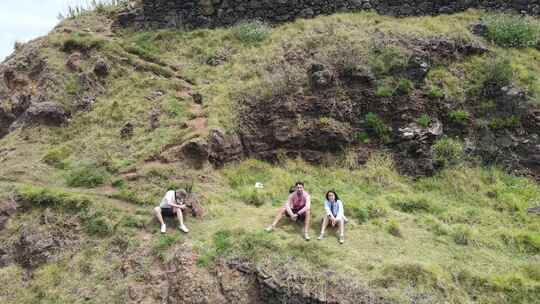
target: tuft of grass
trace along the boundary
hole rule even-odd
[[[535,47],[540,39],[540,23],[535,19],[514,14],[497,14],[485,18],[484,23],[487,27],[486,38],[499,46],[509,48],[516,48]]]
[[[267,24],[261,21],[250,21],[241,23],[233,28],[233,35],[244,44],[251,44],[251,45],[260,43],[270,36],[271,32],[271,27]]]
[[[420,117],[415,120],[419,125],[425,128],[428,128],[431,122],[431,118],[430,116],[426,114],[422,114]]]
[[[440,87],[435,85],[431,85],[427,94],[427,96],[431,99],[441,99],[445,97],[445,94],[444,89],[440,88]]]
[[[462,142],[458,140],[447,137],[443,137],[435,142],[432,148],[433,150],[433,155],[434,159],[439,165],[443,167],[454,166],[460,164],[465,158],[464,147]]]
[[[366,114],[365,119],[367,127],[379,138],[385,143],[389,143],[391,141],[390,136],[390,129],[378,115],[374,113],[370,112],[371,113]]]
[[[68,186],[73,187],[80,187],[93,188],[99,186],[103,184],[109,179],[109,175],[107,171],[103,168],[98,167],[94,164],[90,163],[80,163],[73,166],[68,172],[66,176],[66,182]]]
[[[469,122],[469,118],[470,114],[467,111],[463,110],[454,110],[456,111],[452,111],[449,113],[449,117],[451,121],[460,125],[465,126]]]

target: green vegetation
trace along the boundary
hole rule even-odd
[[[81,69],[90,73],[97,56],[108,60],[112,72],[92,107],[85,111],[73,111],[70,123],[63,128],[31,127],[16,131],[0,140],[0,202],[13,198],[22,203],[23,211],[12,217],[0,234],[0,243],[10,249],[28,228],[66,242],[54,255],[54,259],[29,272],[16,263],[0,268],[0,283],[10,294],[0,291],[0,298],[8,303],[126,303],[132,290],[150,291],[149,282],[162,275],[164,266],[175,266],[177,254],[196,250],[196,264],[211,274],[222,261],[238,258],[274,269],[283,264],[306,276],[326,275],[326,270],[346,274],[350,283],[365,282],[377,295],[399,303],[538,303],[540,238],[538,221],[525,213],[540,200],[540,187],[530,179],[510,175],[495,167],[479,167],[467,161],[462,140],[443,136],[432,146],[438,172],[433,176],[414,179],[399,174],[391,156],[376,149],[393,138],[389,115],[373,112],[355,119],[356,140],[323,165],[317,166],[280,156],[275,164],[249,159],[215,170],[209,166],[195,171],[181,161],[160,162],[164,154],[189,139],[205,137],[207,130],[193,129],[193,117],[208,117],[208,128],[222,128],[226,133],[238,129],[237,110],[250,101],[264,105],[282,97],[295,106],[294,95],[311,94],[307,70],[314,61],[347,75],[373,74],[378,88],[369,87],[370,109],[399,106],[389,102],[417,98],[431,115],[446,115],[438,110],[443,105],[456,110],[447,114],[450,121],[464,126],[482,121],[493,130],[511,129],[521,124],[519,115],[500,117],[483,109],[494,108],[494,94],[504,85],[519,85],[534,101],[540,93],[538,50],[491,48],[488,54],[436,60],[424,82],[412,82],[404,76],[414,41],[444,36],[453,42],[478,42],[482,39],[471,35],[467,26],[487,13],[472,11],[455,15],[398,19],[369,13],[339,14],[275,26],[247,22],[231,28],[203,29],[188,32],[173,30],[101,32],[104,23],[92,11],[64,21],[64,26],[76,31],[54,31],[40,50],[58,86],[58,101],[73,110],[82,87],[79,78],[64,67],[70,51],[85,51]],[[331,229],[326,240],[305,242],[301,236],[303,226],[284,220],[272,234],[264,231],[288,195],[288,189],[297,180],[303,180],[312,196],[312,236],[319,233],[324,192],[333,187],[340,195],[348,218],[345,244],[339,246]],[[201,220],[186,216],[190,234],[181,234],[169,218],[167,234],[161,235],[149,209],[158,204],[166,189],[179,187],[195,179],[194,192],[200,195],[206,214]],[[349,105],[351,93],[338,81],[325,98],[338,106]],[[194,91],[204,95],[203,113],[192,114],[192,97]],[[317,116],[319,126],[332,126],[339,120],[326,114]],[[133,137],[122,138],[119,131],[129,122],[134,125]],[[159,125],[149,127],[149,115],[155,110]],[[428,127],[431,117],[426,114],[418,118],[417,123]],[[265,184],[263,189],[254,188],[256,181]],[[300,116],[297,126],[308,125]],[[88,33],[80,31],[81,27],[91,28]]]
[[[497,14],[485,18],[484,23],[487,27],[487,31],[486,38],[492,41],[496,44],[502,47],[512,47],[516,48],[535,47],[540,39],[540,22],[533,18],[510,14]]]
[[[266,39],[271,33],[271,27],[268,25],[260,21],[253,21],[249,22],[245,22],[238,25],[234,27],[233,32],[234,36],[238,39],[243,43],[248,44],[255,44],[260,43]]]
[[[450,120],[453,122],[464,126],[468,124],[470,116],[470,115],[467,111],[463,110],[457,110],[449,112],[449,116]]]
[[[416,119],[416,123],[417,123],[421,126],[425,128],[429,127],[429,126],[431,123],[431,118],[430,116],[426,114],[422,114],[419,118]]]
[[[442,166],[444,167],[456,165],[460,163],[465,159],[464,148],[463,143],[458,140],[447,137],[443,137],[436,142],[433,147],[434,160]]]
[[[391,141],[390,134],[391,131],[389,127],[385,124],[383,120],[377,116],[377,114],[370,112],[370,113],[366,114],[365,118],[366,124],[370,131],[372,132],[380,139],[385,143],[387,143]]]
[[[108,180],[109,176],[108,172],[103,168],[97,167],[97,165],[93,163],[79,163],[71,168],[67,174],[66,178],[66,182],[68,186],[73,187],[83,187],[92,188],[104,184]]]

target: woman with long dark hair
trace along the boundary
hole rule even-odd
[[[344,215],[344,211],[343,204],[335,191],[330,190],[326,193],[325,198],[325,215],[323,216],[323,220],[320,235],[318,239],[321,240],[324,238],[325,231],[329,223],[332,227],[336,227],[336,224],[339,228],[339,241],[341,244],[344,243],[344,226],[346,219]]]

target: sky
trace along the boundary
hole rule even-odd
[[[47,34],[59,22],[58,17],[59,13],[67,11],[68,5],[84,5],[89,2],[86,0],[0,0],[0,62],[13,52],[15,42],[18,41],[24,42]]]

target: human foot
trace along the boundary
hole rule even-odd
[[[189,231],[189,229],[184,225],[180,225],[178,228],[182,231],[186,233],[190,232]]]
[[[167,225],[163,224],[161,226],[161,233],[165,233],[166,231],[166,226]]]

